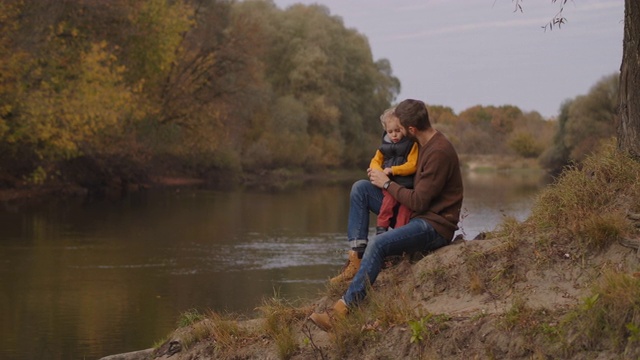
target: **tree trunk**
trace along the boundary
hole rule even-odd
[[[636,0],[625,0],[625,9],[623,51],[623,56],[621,68],[619,89],[620,99],[620,112],[618,128],[618,146],[619,150],[629,153],[631,156],[640,161],[640,1]]]

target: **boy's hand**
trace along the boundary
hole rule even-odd
[[[392,171],[391,167],[388,167],[383,170],[383,172],[388,176],[389,176],[393,175],[393,171]]]

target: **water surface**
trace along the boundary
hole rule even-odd
[[[292,300],[316,298],[324,288],[326,280],[338,271],[345,258],[349,185],[315,186],[273,193],[254,191],[216,191],[192,189],[138,193],[117,201],[72,199],[28,206],[3,203],[0,209],[0,326],[0,359],[93,359],[112,354],[148,348],[175,329],[178,316],[188,310],[230,312],[253,316],[261,301],[276,294]],[[460,233],[470,240],[480,232],[490,230],[507,215],[523,220],[527,216],[534,196],[546,182],[538,172],[509,174],[465,174],[465,199]]]

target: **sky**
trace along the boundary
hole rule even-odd
[[[568,21],[559,29],[545,30],[541,27],[548,23],[560,9],[561,0],[554,3],[550,0],[521,1],[522,12],[516,11],[515,2],[511,0],[273,0],[278,8],[284,9],[295,3],[324,5],[329,9],[331,15],[342,18],[345,27],[356,30],[368,38],[374,60],[385,58],[390,61],[394,74],[401,81],[401,91],[396,101],[408,98],[420,99],[429,105],[441,105],[450,107],[457,113],[476,105],[490,106],[515,105],[525,112],[536,111],[546,118],[557,117],[562,102],[588,93],[592,86],[605,76],[619,73],[621,61],[624,24],[624,0],[569,0],[564,7],[563,15]]]

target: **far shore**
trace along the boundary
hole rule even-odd
[[[238,175],[233,183],[243,186],[268,190],[282,190],[293,187],[298,187],[308,183],[314,183],[337,184],[350,183],[365,176],[365,171],[351,170],[331,170],[313,173],[283,169],[271,171],[264,171],[259,173]],[[145,189],[194,187],[209,188],[225,188],[234,187],[227,182],[223,183],[190,176],[163,175],[151,177],[145,183],[122,185],[118,183],[101,190],[100,196],[116,197]],[[90,190],[75,184],[56,183],[40,186],[25,184],[19,187],[7,188],[0,188],[0,202],[29,201],[37,201],[91,195]],[[478,172],[542,170],[535,159],[527,159],[515,156],[493,155],[474,155],[462,154],[460,158],[461,166],[465,171]]]

